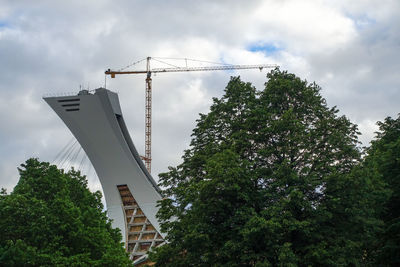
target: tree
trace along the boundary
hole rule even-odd
[[[400,116],[396,119],[388,117],[382,122],[378,122],[379,130],[375,140],[371,142],[371,145],[367,152],[364,165],[368,172],[375,172],[379,174],[381,180],[385,185],[387,192],[387,198],[381,201],[382,205],[378,211],[380,216],[384,222],[383,231],[375,243],[377,263],[377,265],[390,266],[400,266],[400,174]]]
[[[36,159],[29,159],[19,169],[20,179],[13,191],[8,196],[4,191],[0,198],[0,227],[1,231],[0,248],[0,265],[5,266],[130,266],[131,263],[123,247],[119,230],[111,228],[111,223],[103,209],[100,192],[91,193],[88,188],[86,178],[77,171],[72,170],[66,173],[55,166],[45,162],[40,162]]]
[[[239,77],[231,78],[221,99],[214,99],[209,113],[200,115],[192,135],[191,147],[185,151],[182,164],[160,175],[160,184],[164,189],[166,199],[161,202],[158,216],[169,243],[157,249],[150,257],[161,266],[314,266],[358,265],[363,261],[366,241],[369,237],[363,230],[373,232],[378,222],[370,211],[373,200],[364,202],[362,193],[368,193],[369,176],[358,176],[352,171],[360,160],[360,152],[357,146],[357,127],[345,117],[337,115],[338,111],[335,107],[329,108],[319,92],[320,88],[317,84],[304,81],[292,74],[276,69],[268,73],[264,91],[259,92],[249,83],[242,82]],[[358,190],[353,187],[356,185],[362,187]]]

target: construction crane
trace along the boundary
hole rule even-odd
[[[226,70],[249,69],[258,69],[261,71],[265,68],[274,68],[279,66],[275,64],[244,65],[236,65],[224,64],[217,66],[212,66],[190,67],[187,66],[187,59],[185,59],[186,65],[185,67],[181,67],[175,66],[171,64],[166,63],[151,57],[147,57],[147,58],[136,62],[126,67],[126,68],[143,61],[146,60],[146,70],[138,70],[126,71],[122,70],[116,71],[109,69],[105,71],[105,75],[109,75],[114,79],[116,75],[129,74],[146,74],[145,85],[146,83],[145,100],[145,156],[141,156],[144,161],[147,169],[151,174],[151,162],[152,158],[151,153],[151,140],[152,130],[151,132],[152,124],[152,79],[151,77],[153,73],[181,72],[198,71],[207,71]],[[152,59],[161,62],[174,67],[160,68],[150,68],[150,62]],[[208,61],[199,61],[201,62],[206,62]],[[200,60],[192,60],[194,61],[198,61]]]

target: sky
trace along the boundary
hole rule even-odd
[[[30,157],[37,157],[43,161],[56,162],[57,156],[73,137],[68,129],[42,99],[43,95],[76,92],[81,88],[92,90],[107,85],[108,89],[118,92],[125,120],[139,153],[144,154],[144,119],[145,77],[141,75],[128,75],[105,79],[104,71],[109,68],[119,69],[149,56],[167,58],[186,58],[233,64],[278,64],[282,70],[286,70],[310,82],[314,81],[322,87],[321,93],[330,107],[335,106],[354,123],[359,126],[361,143],[367,147],[377,129],[376,123],[388,116],[396,117],[400,110],[400,0],[355,0],[349,1],[297,0],[265,1],[251,0],[156,1],[134,0],[44,1],[0,0],[0,185],[10,192],[19,179],[17,167]],[[152,172],[155,179],[170,166],[179,165],[184,150],[189,146],[192,130],[200,113],[207,113],[214,97],[220,97],[231,75],[239,75],[262,91],[266,78],[267,70],[241,70],[237,71],[215,71],[159,74],[153,77],[153,101]],[[92,190],[102,190],[93,170],[88,166],[84,171],[88,174],[89,186]],[[207,66],[208,63],[189,62],[192,66]],[[184,61],[170,60],[175,65],[185,65]],[[144,69],[146,65],[136,64],[135,69]],[[162,63],[153,61],[156,68]]]

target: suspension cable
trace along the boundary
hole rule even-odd
[[[151,58],[155,61],[157,61],[164,64],[177,68],[181,68],[181,67],[168,63],[157,59]]]
[[[65,150],[69,147],[74,140],[76,138],[72,137],[66,145],[60,150],[51,163],[51,164],[55,164],[58,159]]]
[[[62,162],[60,164],[60,168],[63,168],[64,166],[68,161],[70,157],[70,155],[74,152],[77,142],[78,144],[77,139],[70,148],[68,152],[69,153],[66,153],[63,157]]]
[[[221,65],[231,66],[232,64],[217,62],[203,60],[187,58],[181,58],[165,57],[152,57],[152,59],[158,59],[175,60],[185,60],[199,62],[203,63],[207,63]]]

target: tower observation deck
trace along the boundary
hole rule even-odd
[[[157,201],[162,199],[158,186],[144,165],[132,141],[124,121],[117,93],[99,87],[93,94],[86,90],[80,91],[76,96],[46,97],[44,99],[62,120],[78,141],[90,160],[99,178],[104,194],[109,218],[113,220],[113,227],[118,227],[121,231],[126,249],[136,265],[146,260],[146,252],[153,247],[157,246],[164,242],[165,234],[161,233],[159,224],[156,218],[157,208]]]

